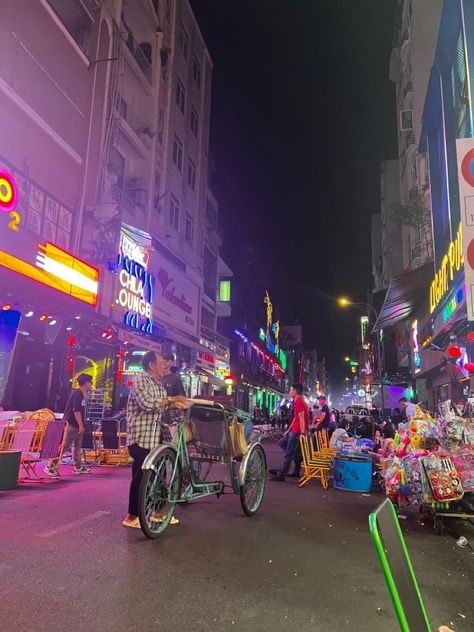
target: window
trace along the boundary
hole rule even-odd
[[[127,116],[128,108],[126,101],[121,97],[118,97],[117,108],[117,110],[120,116],[125,120],[127,120]]]
[[[183,84],[179,78],[178,77],[176,88],[176,103],[178,106],[184,116],[185,110],[186,92]]]
[[[179,39],[179,47],[186,61],[188,60],[189,56],[189,36],[183,24],[181,24]]]
[[[165,0],[165,13],[166,19],[168,23],[171,23],[172,5],[172,0]]]
[[[218,215],[217,210],[210,201],[211,200],[207,199],[206,206],[206,217],[209,224],[211,228],[213,228],[217,227],[217,221]]]
[[[197,139],[198,135],[199,120],[197,112],[193,106],[191,109],[191,130],[193,134]]]
[[[189,158],[188,165],[188,172],[187,176],[188,184],[192,191],[195,191],[196,185],[196,166],[194,162],[190,159]]]
[[[222,302],[230,302],[231,298],[231,281],[229,280],[221,280],[219,286],[219,300]]]
[[[470,136],[469,97],[467,73],[467,66],[465,56],[464,38],[462,30],[459,34],[457,42],[455,60],[451,70],[451,78],[453,102],[457,127],[457,137],[462,138]]]
[[[154,183],[153,206],[154,210],[158,213],[160,213],[159,205],[160,199],[160,194],[161,178],[160,174],[158,170],[155,170]]]
[[[170,207],[169,220],[171,225],[175,230],[179,231],[179,216],[180,212],[178,200],[173,196],[171,196],[170,201]]]
[[[192,245],[193,241],[193,219],[188,215],[186,215],[185,222],[185,241],[190,245]]]
[[[193,78],[196,85],[199,89],[201,86],[201,65],[199,61],[195,55],[193,62]]]
[[[180,172],[182,171],[183,149],[182,143],[177,135],[175,134],[173,144],[173,153],[172,158],[175,165]]]
[[[124,185],[125,161],[123,156],[112,146],[109,152],[108,171],[116,176],[117,180],[116,184],[119,189],[123,191]]]
[[[158,125],[158,140],[161,146],[163,143],[164,138],[165,116],[165,112],[163,108],[160,108],[159,112]]]
[[[204,291],[207,296],[213,300],[216,300],[217,280],[217,257],[208,247],[204,247],[203,275],[204,279]]]
[[[79,0],[48,0],[49,4],[64,25],[68,32],[85,54],[87,54],[89,45],[90,35],[92,24],[92,20]]]

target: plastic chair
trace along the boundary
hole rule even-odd
[[[66,424],[62,421],[50,421],[47,425],[43,435],[41,449],[38,454],[30,453],[21,458],[21,466],[25,473],[24,479],[31,479],[33,475],[38,481],[42,482],[45,480],[54,480],[46,475],[40,474],[36,471],[37,463],[48,462],[48,467],[50,471],[56,471],[60,475],[58,465],[61,458],[65,437],[65,430]]]
[[[304,472],[303,476],[299,479],[298,484],[301,487],[308,483],[311,479],[315,478],[319,479],[323,488],[327,490],[330,470],[331,468],[331,459],[326,456],[321,456],[311,457],[311,438],[308,436],[304,436],[300,435],[300,442],[302,457],[302,465]]]
[[[30,420],[21,420],[16,425],[14,429],[14,433],[10,448],[12,450],[22,451],[22,455],[31,452],[33,439],[36,433],[37,425],[36,421]]]

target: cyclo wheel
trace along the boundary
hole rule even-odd
[[[173,474],[177,457],[176,453],[171,448],[166,448],[160,451],[151,469],[147,469],[143,473],[139,496],[139,520],[143,532],[149,539],[156,539],[168,526],[172,518],[176,502],[179,497],[180,479],[177,469],[173,480]]]
[[[266,485],[266,462],[264,450],[260,445],[254,445],[251,449],[248,459],[247,464],[244,484],[240,486],[240,498],[243,511],[249,516],[254,515],[258,510],[262,502]]]

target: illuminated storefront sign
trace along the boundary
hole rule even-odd
[[[285,353],[281,348],[279,351],[279,358],[283,371],[286,371],[287,365],[287,358]]]
[[[369,320],[368,316],[363,316],[360,318],[361,330],[361,340],[362,348],[367,349],[369,349],[370,345],[366,343],[366,339]]]
[[[465,292],[464,286],[462,286],[453,296],[449,301],[445,308],[443,310],[442,315],[443,323],[447,322],[455,312],[459,306],[464,300]]]
[[[224,377],[229,375],[230,369],[230,367],[228,363],[220,361],[216,359],[215,364],[214,371],[214,375],[220,379],[224,379]]]
[[[414,320],[411,327],[413,355],[413,362],[415,367],[415,371],[417,374],[420,370],[421,362],[421,358],[419,350],[418,335],[418,320]]]
[[[18,202],[18,190],[13,176],[5,170],[0,169],[0,212],[10,213],[15,210]]]
[[[39,245],[36,257],[36,267],[0,249],[0,266],[10,269],[29,278],[94,306],[97,304],[98,291],[99,271],[52,244],[48,243]]]
[[[449,290],[456,277],[457,273],[461,270],[464,262],[462,251],[462,227],[460,223],[455,240],[450,243],[447,254],[444,255],[440,267],[433,280],[430,287],[430,312],[433,313],[436,308]]]
[[[126,310],[123,319],[124,324],[131,327],[148,334],[153,334],[153,323],[152,310],[154,289],[155,283],[154,276],[148,272],[141,264],[127,256],[121,251],[118,256],[116,268],[119,281],[119,288],[116,303]]]

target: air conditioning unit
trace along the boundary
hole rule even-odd
[[[413,110],[411,109],[400,110],[400,131],[413,131]]]

